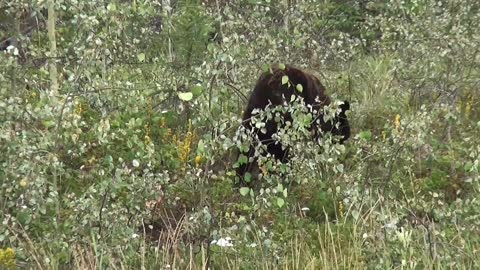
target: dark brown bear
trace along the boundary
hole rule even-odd
[[[282,145],[271,138],[277,131],[277,122],[272,119],[266,121],[265,126],[266,133],[262,133],[257,128],[253,127],[251,121],[253,109],[265,109],[267,105],[276,106],[288,103],[291,99],[292,95],[303,98],[305,105],[311,105],[316,115],[315,121],[312,122],[309,129],[314,135],[315,140],[319,138],[323,132],[330,132],[338,137],[341,144],[350,137],[350,127],[345,113],[349,108],[349,104],[346,100],[340,107],[340,111],[333,120],[325,122],[322,117],[323,113],[323,107],[331,104],[331,99],[326,95],[324,86],[320,82],[314,75],[289,65],[274,65],[270,70],[261,74],[253,91],[250,96],[247,107],[242,118],[242,125],[248,130],[253,130],[261,143],[267,146],[267,152],[282,162],[288,161],[288,149],[282,149]],[[244,183],[243,178],[246,172],[251,172],[254,164],[256,164],[256,158],[238,166],[237,174],[241,179],[241,183]],[[252,145],[247,153],[244,153],[248,159],[253,158],[255,151]],[[287,114],[282,115],[286,121],[291,121],[291,116]],[[281,83],[283,77],[285,82],[285,75],[288,76],[288,83]],[[298,84],[302,85],[297,87]]]

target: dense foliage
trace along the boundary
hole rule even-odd
[[[479,108],[480,58],[480,2],[472,0],[341,1],[227,0],[46,1],[0,0],[0,268],[55,268],[166,268],[255,269],[260,268],[367,269],[474,269],[479,267],[480,223],[480,112]],[[304,139],[306,115],[296,109],[294,129],[281,131],[280,138],[291,146],[294,156],[289,164],[279,164],[270,158],[262,158],[254,189],[235,187],[235,169],[246,158],[235,153],[248,146],[239,121],[248,95],[260,72],[274,63],[288,63],[317,72],[334,100],[349,100],[352,106],[348,114],[353,136],[345,145],[336,145],[327,138],[319,145]],[[300,108],[293,103],[289,110]]]

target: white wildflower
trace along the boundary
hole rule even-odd
[[[229,237],[224,237],[226,238],[221,238],[217,240],[213,240],[211,243],[211,244],[215,244],[221,247],[229,247],[233,246],[232,239]]]
[[[138,160],[134,159],[132,162],[132,165],[135,167],[139,167],[139,165],[140,165]]]

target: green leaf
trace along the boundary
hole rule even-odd
[[[144,62],[145,60],[145,54],[143,53],[141,53],[137,55],[137,59],[141,62]]]
[[[209,43],[207,46],[207,51],[211,53],[213,53],[215,46],[213,43]]]
[[[47,128],[51,128],[49,127],[55,126],[55,121],[51,120],[45,120],[41,122],[43,123],[43,125]]]
[[[20,224],[25,225],[29,224],[32,218],[31,219],[31,215],[30,211],[26,210],[21,210],[17,215],[16,217]]]
[[[286,67],[285,64],[280,64],[278,65],[280,70],[285,70]]]
[[[116,11],[116,5],[113,3],[111,3],[107,5],[107,10],[112,11]]]
[[[193,94],[190,92],[179,92],[178,95],[179,98],[184,101],[189,101],[193,98]]]
[[[203,92],[203,87],[199,85],[197,85],[193,87],[191,91],[193,95],[194,96],[196,97],[202,94]]]
[[[256,128],[259,129],[263,127],[265,127],[265,123],[263,122],[256,122],[255,125]]]
[[[367,130],[368,131],[362,131],[359,133],[359,137],[364,140],[368,141],[371,140],[372,136],[372,135],[371,131]]]
[[[303,91],[303,86],[301,84],[297,84],[296,88],[298,92],[302,93]]]
[[[249,181],[250,183],[252,179],[252,175],[248,172],[246,174],[245,172],[244,178],[245,182],[249,183]]]
[[[266,72],[269,71],[270,67],[269,65],[264,63],[261,67],[262,71]]]
[[[305,39],[303,38],[298,38],[300,39],[296,39],[294,43],[294,46],[300,48],[304,45],[304,43]]]
[[[113,164],[113,157],[110,155],[108,155],[104,157],[104,161],[108,164]]]
[[[339,173],[343,173],[344,171],[344,165],[342,164],[338,164],[336,167],[336,168]]]
[[[243,196],[245,196],[249,193],[250,189],[251,188],[246,187],[242,187],[241,189],[240,187],[240,194]]]
[[[277,198],[277,203],[278,207],[281,207],[279,208],[284,207],[282,206],[286,203],[285,202],[283,198]]]
[[[197,151],[197,155],[204,154],[205,152],[205,144],[203,140],[201,138],[198,143],[196,153]]]
[[[282,77],[282,85],[288,83],[289,78],[287,77],[289,76],[285,75],[283,76]]]
[[[303,119],[303,123],[305,127],[311,124],[313,120],[313,118],[312,114],[308,113],[310,114],[305,115],[305,117]]]
[[[217,58],[223,62],[231,62],[231,57],[227,54],[221,54],[218,56],[219,57]]]
[[[238,159],[238,163],[241,164],[246,164],[248,160],[247,156],[246,156],[242,154],[241,153]]]
[[[468,161],[464,166],[464,171],[466,172],[470,172],[473,167],[474,164],[470,161]]]
[[[354,219],[354,220],[358,220],[358,219],[360,215],[360,213],[358,211],[354,210],[351,212],[351,214]]]

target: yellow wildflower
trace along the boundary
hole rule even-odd
[[[472,101],[471,99],[467,101],[465,107],[465,116],[468,117],[469,117],[470,114],[472,110]]]
[[[145,135],[144,137],[144,141],[146,145],[149,145],[151,143],[151,139],[149,135]]]
[[[84,106],[83,105],[81,102],[79,102],[75,104],[74,112],[79,115],[81,115],[84,110]]]
[[[0,268],[6,267],[6,269],[13,269],[15,265],[15,259],[16,255],[14,250],[11,248],[6,248],[4,249],[0,249]]]
[[[90,164],[94,164],[95,160],[96,162],[96,158],[97,157],[93,156],[87,161],[89,165]]]
[[[338,206],[339,212],[342,217],[344,216],[344,206],[343,201],[339,201]]]
[[[196,167],[198,167],[203,163],[204,159],[204,157],[200,155],[197,155],[195,158],[195,163]]]
[[[159,127],[164,128],[166,127],[166,122],[164,117],[162,117],[159,121]]]
[[[266,176],[268,173],[267,167],[264,165],[263,164],[260,168],[261,171],[263,176]]]
[[[144,125],[145,132],[144,141],[146,145],[150,144],[151,141],[150,136],[151,131],[150,130],[150,126],[147,124]]]
[[[147,111],[149,115],[153,114],[153,104],[151,100],[147,100]]]
[[[191,151],[191,146],[195,136],[195,134],[192,130],[192,124],[190,120],[188,127],[188,131],[183,142],[182,143],[179,139],[177,143],[177,144],[179,148],[179,155],[180,159],[183,163],[187,163],[188,157]]]
[[[401,121],[401,117],[398,113],[395,117],[394,124],[396,129],[398,130],[401,124],[400,119]]]
[[[27,178],[23,178],[20,182],[20,184],[19,182],[20,186],[24,188],[28,186],[28,183]]]

